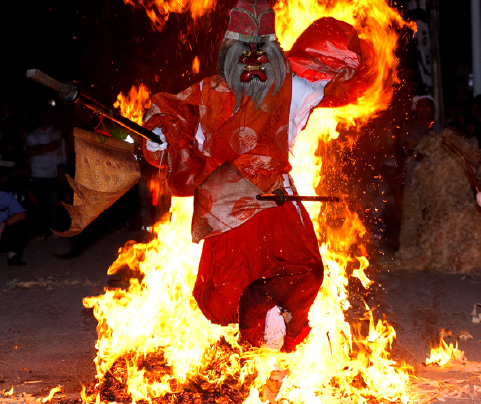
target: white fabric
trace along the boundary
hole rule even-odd
[[[284,319],[278,306],[275,306],[267,312],[266,317],[264,333],[264,342],[263,347],[274,350],[280,350],[283,344],[284,338],[286,334],[286,325]]]
[[[323,80],[311,83],[306,79],[297,76],[293,76],[292,85],[292,94],[289,119],[289,148],[291,152],[297,139],[297,137],[306,124],[309,116],[313,108],[318,105],[324,96],[324,88],[329,82],[329,80]]]
[[[49,144],[53,141],[61,141],[60,145],[56,150],[35,156],[30,156],[31,173],[33,178],[58,178],[57,167],[61,163],[66,164],[66,147],[61,132],[50,125],[48,128],[44,130],[40,127],[29,133],[26,138],[26,147]]]
[[[168,144],[166,140],[165,136],[162,132],[161,128],[157,127],[152,130],[152,134],[153,133],[159,137],[159,140],[163,143],[158,143],[151,140],[147,140],[146,145],[146,149],[151,152],[163,151],[163,150],[167,149]]]

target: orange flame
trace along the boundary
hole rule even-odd
[[[200,69],[200,61],[198,56],[196,56],[193,61],[192,64],[192,71],[194,74],[198,74]]]
[[[436,365],[442,367],[448,364],[452,361],[455,360],[459,361],[464,359],[464,351],[458,350],[457,340],[455,346],[451,343],[447,344],[444,340],[444,333],[441,333],[439,345],[435,347],[431,346],[430,357],[425,360],[426,366],[434,366]]]
[[[142,126],[144,113],[150,106],[150,92],[146,86],[142,83],[137,88],[134,84],[127,95],[123,94],[122,92],[117,95],[117,101],[112,105],[116,108],[120,108],[121,115]]]
[[[12,385],[10,390],[8,391],[2,390],[3,395],[6,397],[13,396],[14,390],[14,386]]]
[[[56,393],[61,392],[63,391],[61,387],[59,386],[56,387],[51,389],[48,396],[42,399],[42,403],[50,402],[53,397]]]
[[[190,242],[191,198],[173,198],[170,219],[156,224],[153,232],[157,237],[147,244],[130,244],[121,250],[118,258],[109,269],[109,275],[126,266],[136,273],[127,289],[107,290],[104,295],[84,299],[84,305],[93,309],[99,322],[96,365],[99,385],[121,357],[126,363],[126,388],[133,401],[148,400],[181,390],[190,381],[200,379],[211,385],[219,385],[229,378],[251,391],[243,403],[260,403],[259,393],[275,364],[290,370],[277,397],[292,403],[321,403],[326,396],[331,401],[348,399],[355,402],[382,401],[410,402],[406,389],[410,370],[390,359],[390,353],[396,330],[385,320],[376,322],[369,307],[365,305],[366,321],[351,326],[344,316],[350,305],[347,289],[350,277],[357,277],[366,289],[371,283],[365,272],[369,265],[365,247],[366,229],[355,211],[347,203],[307,206],[319,237],[325,270],[324,283],[310,311],[309,319],[312,330],[307,341],[291,354],[276,353],[261,349],[243,350],[237,341],[238,326],[223,327],[211,324],[201,313],[192,295],[201,247]],[[397,38],[395,28],[405,24],[400,16],[382,0],[341,0],[324,4],[299,0],[281,1],[275,6],[277,32],[284,49],[289,49],[299,34],[313,21],[323,16],[331,16],[350,23],[358,30],[360,37],[369,42],[375,50],[374,80],[372,85],[357,103],[337,108],[315,110],[296,144],[291,161],[295,181],[300,194],[312,194],[321,189],[323,194],[339,195],[347,199],[349,194],[334,147],[343,148],[335,142],[339,122],[345,127],[362,124],[387,107],[391,101],[396,59],[394,54]],[[153,354],[159,355],[168,369],[153,376],[143,364],[146,357]],[[209,364],[218,357],[220,350],[216,344],[222,337],[232,348],[232,353],[222,358],[219,372],[210,371]],[[353,144],[358,133],[354,130],[347,145]],[[100,397],[83,397],[84,401],[100,401]],[[367,337],[362,335],[367,325]]]
[[[124,4],[129,4],[133,7],[143,8],[151,21],[153,29],[158,31],[162,31],[171,13],[177,13],[177,14],[189,12],[194,22],[203,17],[215,6],[216,0],[155,0],[124,0]]]

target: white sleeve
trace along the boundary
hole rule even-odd
[[[203,132],[201,124],[199,122],[197,130],[195,136],[195,138],[198,144],[198,148],[201,153],[203,152],[203,145],[205,140],[205,136]],[[200,90],[202,93],[203,85],[203,81],[201,81],[200,84]]]
[[[322,80],[314,82],[309,82],[307,79],[294,75],[292,82],[292,93],[289,118],[289,131],[288,129],[289,148],[291,151],[296,141],[297,137],[306,124],[312,109],[323,99],[325,86],[329,83],[330,80]]]
[[[151,152],[163,151],[167,148],[168,144],[164,135],[161,128],[157,127],[152,130],[152,131],[159,139],[162,143],[158,143],[151,140],[147,140],[146,145],[146,149]]]

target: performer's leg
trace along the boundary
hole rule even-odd
[[[247,272],[245,269],[247,266],[244,255],[237,252],[234,248],[230,248],[230,240],[222,235],[204,240],[204,244],[198,272],[193,294],[202,312],[208,319],[214,323],[224,325],[238,322],[238,306],[240,297],[244,289],[253,280],[246,278]]]
[[[283,350],[290,351],[308,335],[308,316],[309,310],[314,301],[321,286],[323,278],[323,265],[319,263],[303,273],[294,275],[280,276],[254,282],[243,292],[239,306],[239,327],[242,338],[257,346],[263,345],[264,339],[265,321],[267,312],[276,305],[291,314],[286,326],[287,333],[284,340]]]
[[[260,212],[247,222],[228,232],[204,240],[203,250],[193,294],[200,308],[206,317],[215,323],[223,325],[239,321],[238,311],[251,314],[242,314],[240,321],[246,339],[256,345],[263,342],[258,338],[263,332],[266,312],[276,304],[280,306],[287,305],[292,312],[298,314],[287,332],[295,338],[306,322],[309,308],[316,296],[322,281],[322,262],[313,228],[306,211],[300,204],[299,211],[291,202],[285,205]],[[268,299],[274,297],[272,291],[277,293],[273,304]],[[264,284],[264,280],[270,280]]]
[[[264,332],[267,312],[275,306],[276,304],[272,298],[268,293],[267,280],[262,279],[253,282],[245,290],[241,297],[239,305],[239,326],[241,337],[255,346],[260,347],[264,341]]]

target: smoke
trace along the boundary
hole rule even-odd
[[[283,85],[286,73],[286,66],[283,52],[280,46],[277,42],[268,42],[261,45],[261,50],[266,52],[269,62],[265,64],[265,71],[268,79],[264,82],[254,76],[248,83],[241,82],[240,77],[245,65],[239,62],[239,58],[244,51],[249,51],[250,49],[247,43],[240,41],[228,39],[223,42],[219,54],[218,69],[221,76],[225,78],[230,89],[234,92],[236,99],[235,111],[237,110],[240,104],[243,95],[250,97],[258,109],[261,105],[265,97],[274,84],[273,96],[275,95]]]

